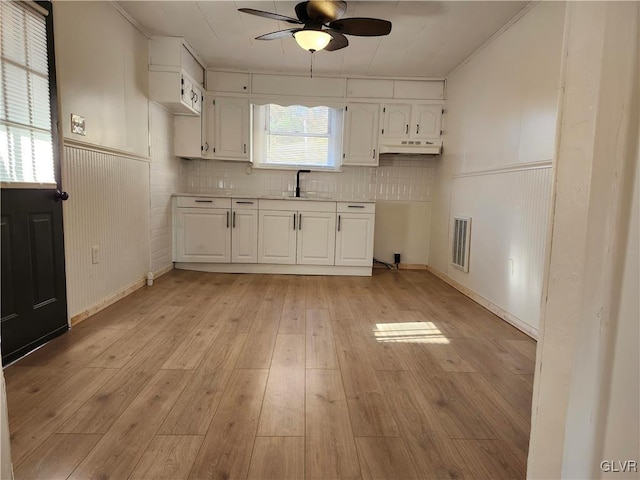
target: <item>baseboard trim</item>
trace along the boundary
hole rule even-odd
[[[193,270],[205,272],[226,273],[247,273],[270,274],[318,275],[355,276],[372,276],[372,267],[335,266],[321,265],[288,265],[266,264],[227,264],[183,262],[175,262],[175,269]]]
[[[144,278],[110,296],[96,305],[85,310],[80,313],[73,316],[70,320],[70,325],[71,327],[75,326],[91,316],[97,313],[146,285],[146,278]]]
[[[154,278],[154,280],[156,280],[163,275],[173,270],[174,268],[174,264],[172,263],[158,270],[153,272]]]
[[[398,265],[398,269],[403,270],[427,270],[429,266],[422,264],[411,264],[401,263]]]
[[[480,295],[476,293],[452,279],[447,275],[440,271],[428,265],[426,269],[433,274],[466,296],[491,312],[527,335],[537,341],[538,337],[538,330],[530,326],[514,315],[499,307]]]

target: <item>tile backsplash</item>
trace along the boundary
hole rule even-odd
[[[336,173],[314,172],[301,175],[301,190],[308,195],[328,198],[357,200],[362,199],[408,201],[431,201],[435,162],[440,161],[440,157],[403,157],[386,156],[381,159],[379,167],[343,167],[343,171]],[[293,192],[295,188],[295,171],[281,170],[251,169],[251,173],[247,173],[247,163],[205,160],[182,160],[182,172],[186,177],[187,193],[216,194],[243,196],[263,195],[268,196],[281,196],[285,192]]]

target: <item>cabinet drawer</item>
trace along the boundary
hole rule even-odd
[[[337,213],[354,213],[371,214],[375,213],[375,203],[351,202],[337,202]]]
[[[287,211],[328,212],[336,212],[336,203],[332,201],[319,201],[297,200],[261,200],[259,202],[259,206],[260,210]]]
[[[232,199],[233,210],[258,210],[258,200],[254,198],[240,198],[238,199]]]
[[[216,198],[208,197],[202,196],[204,197],[177,197],[177,207],[198,208],[224,208],[228,209],[231,208],[231,198]]]

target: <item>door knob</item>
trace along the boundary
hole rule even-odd
[[[69,197],[68,193],[64,191],[56,190],[55,195],[54,193],[54,198],[57,202],[59,200],[66,201]]]

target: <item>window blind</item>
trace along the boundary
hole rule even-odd
[[[0,57],[1,61],[0,82],[0,181],[8,183],[32,183],[55,184],[47,50],[47,39],[45,18],[34,10],[18,2],[1,1],[0,6]]]

